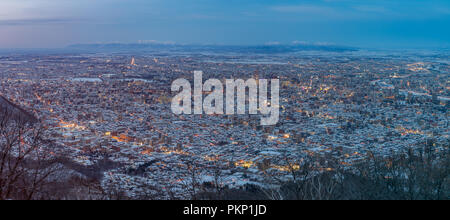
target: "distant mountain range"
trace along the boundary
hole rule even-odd
[[[184,45],[178,44],[136,43],[124,44],[126,43],[109,43],[105,44],[77,44],[69,46],[68,49],[73,49],[98,52],[156,52],[160,51],[171,52],[200,53],[202,52],[219,53],[250,53],[263,54],[286,53],[292,53],[304,51],[314,51],[337,52],[341,52],[358,51],[358,48],[342,46],[332,45],[303,44],[281,45],[264,45],[242,46],[211,45]]]

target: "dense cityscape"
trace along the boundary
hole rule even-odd
[[[349,50],[345,51],[308,51],[281,53],[204,52],[112,53],[21,53],[0,55],[0,93],[5,102],[36,118],[45,129],[43,135],[49,143],[51,157],[66,159],[58,164],[67,180],[76,177],[97,181],[101,192],[109,195],[120,192],[124,199],[192,199],[202,192],[210,192],[219,187],[231,190],[272,189],[279,187],[281,182],[295,181],[297,171],[302,170],[306,158],[314,158],[313,169],[315,174],[342,169],[350,173],[357,172],[357,166],[370,158],[387,158],[399,155],[408,150],[418,151],[424,146],[430,146],[434,152],[449,152],[450,62],[448,51],[417,51],[395,52]],[[280,79],[280,120],[275,126],[260,126],[258,115],[174,115],[169,107],[174,94],[170,89],[171,83],[178,78],[193,80],[193,71],[203,70],[203,78],[230,79]],[[59,175],[59,181],[66,181]]]

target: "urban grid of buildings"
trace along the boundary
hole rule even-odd
[[[338,160],[341,165],[348,168],[371,155],[393,155],[401,150],[429,143],[438,151],[449,140],[450,66],[448,56],[436,54],[402,54],[394,58],[380,54],[364,55],[349,53],[330,55],[315,54],[265,55],[238,54],[222,55],[200,53],[187,55],[179,54],[137,55],[113,54],[17,55],[0,56],[0,95],[36,116],[47,128],[46,137],[54,143],[53,154],[66,156],[79,166],[88,168],[104,162],[109,165],[94,171],[101,175],[103,188],[119,187],[132,197],[144,190],[158,190],[162,199],[172,196],[184,199],[187,195],[185,184],[189,184],[191,172],[196,172],[200,182],[213,182],[219,169],[222,185],[239,188],[251,184],[264,186],[268,173],[282,179],[290,179],[290,170],[301,168],[300,159],[306,156],[320,158],[315,165],[318,171],[334,169],[329,161]],[[280,121],[275,126],[260,126],[260,115],[174,115],[171,110],[171,83],[178,78],[193,80],[193,71],[203,70],[203,79],[280,79]]]

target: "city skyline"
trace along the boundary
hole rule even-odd
[[[175,0],[153,0],[149,1],[137,0],[126,1],[120,0],[77,1],[27,0],[16,1],[7,0],[0,2],[0,48],[58,48],[79,43],[102,43],[119,42],[124,43],[147,42],[191,44],[223,44],[227,45],[270,44],[290,44],[296,42],[315,44],[332,44],[371,48],[407,48],[430,47],[449,47],[450,32],[446,27],[450,21],[450,3],[441,0],[425,2],[419,1],[366,1],[362,2],[347,0],[299,1],[288,0],[282,1],[212,1],[196,0],[187,2]]]

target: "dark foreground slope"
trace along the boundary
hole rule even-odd
[[[28,112],[19,106],[13,103],[4,97],[0,95],[0,114],[1,116],[5,115],[19,121],[24,122],[37,122],[38,120],[34,115]]]

